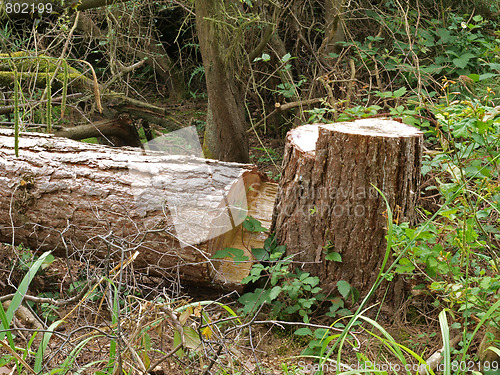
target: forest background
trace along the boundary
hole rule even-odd
[[[390,272],[403,275],[414,288],[403,308],[392,317],[366,314],[349,285],[339,283],[337,296],[324,295],[316,278],[293,269],[283,249],[269,241],[265,250],[276,260],[255,269],[249,281],[261,280],[257,290],[239,297],[240,306],[231,298],[215,303],[188,298],[181,287],[143,280],[114,280],[109,264],[83,267],[85,271],[64,290],[60,289],[62,271],[75,266],[47,255],[35,256],[23,246],[8,250],[4,266],[8,275],[5,290],[15,296],[0,314],[3,327],[7,329],[29,286],[39,268],[44,282],[32,287],[30,308],[45,335],[7,331],[2,364],[19,372],[168,373],[172,371],[210,373],[267,372],[308,373],[333,365],[348,374],[350,363],[362,364],[364,372],[392,373],[373,364],[417,365],[428,360],[438,373],[499,373],[490,363],[500,354],[499,300],[499,143],[500,5],[498,1],[353,0],[231,1],[214,0],[117,2],[93,0],[51,2],[27,0],[23,3],[3,2],[0,15],[0,125],[17,131],[34,130],[118,146],[137,146],[163,134],[192,125],[197,127],[206,157],[227,161],[256,162],[272,179],[279,180],[284,139],[288,130],[306,123],[346,121],[369,117],[392,117],[422,129],[425,134],[422,195],[417,225],[389,221],[389,248],[397,259]],[[265,350],[280,360],[264,356],[259,346],[271,334],[276,344]],[[75,302],[80,316],[63,319],[72,313]],[[432,362],[432,354],[441,348],[443,356]],[[92,320],[91,310],[101,319]]]

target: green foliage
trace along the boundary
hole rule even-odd
[[[275,318],[286,319],[297,314],[302,317],[304,322],[308,322],[310,314],[313,308],[321,299],[319,283],[319,278],[297,269],[294,273],[289,271],[293,256],[285,256],[286,247],[277,245],[274,236],[270,236],[264,243],[264,248],[251,250],[255,257],[263,263],[258,263],[253,266],[249,275],[244,279],[242,283],[256,283],[264,278],[268,278],[263,288],[259,287],[252,292],[244,294],[238,301],[244,305],[241,311],[245,314],[253,314],[265,305],[270,305],[270,315]]]
[[[472,314],[481,315],[488,307],[500,284],[498,273],[498,250],[496,242],[500,237],[500,232],[494,223],[499,212],[500,189],[495,182],[498,178],[500,150],[500,116],[489,104],[490,98],[488,94],[483,100],[463,100],[449,104],[449,99],[434,108],[441,127],[433,129],[435,139],[439,139],[441,149],[423,158],[423,175],[434,176],[435,185],[427,186],[427,190],[438,191],[445,202],[436,214],[436,219],[413,228],[404,223],[395,226],[394,236],[395,250],[397,254],[403,249],[409,248],[406,256],[400,259],[396,269],[397,274],[415,275],[423,271],[432,281],[428,287],[431,293],[442,296],[440,301],[468,318]]]

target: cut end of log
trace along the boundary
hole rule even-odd
[[[259,232],[250,232],[243,229],[241,224],[233,230],[215,238],[209,242],[209,251],[212,255],[218,250],[225,248],[239,249],[244,251],[244,257],[248,257],[248,261],[236,262],[231,258],[227,258],[220,261],[214,261],[215,270],[212,274],[214,282],[222,285],[226,288],[230,288],[241,292],[243,288],[241,283],[243,279],[249,275],[252,267],[255,262],[255,258],[252,253],[252,248],[263,248],[268,235],[267,233]],[[264,228],[270,228],[271,224],[272,214],[278,186],[275,182],[263,181],[258,174],[244,173],[243,178],[247,191],[248,215],[258,220]]]
[[[315,151],[316,147],[316,143],[318,139],[318,132],[319,124],[315,124],[311,125],[307,125],[301,126],[295,129],[290,132],[292,138],[291,141],[295,146],[304,152],[308,152]]]
[[[367,119],[362,119],[351,122],[343,122],[331,124],[319,125],[325,128],[339,132],[350,134],[354,134],[378,137],[389,137],[394,138],[418,136],[423,133],[415,127],[397,121],[385,118],[369,118]]]
[[[292,144],[301,151],[305,153],[313,153],[315,152],[319,134],[319,127],[337,132],[352,135],[354,134],[366,136],[395,138],[419,136],[423,133],[415,127],[393,120],[385,118],[369,118],[348,122],[343,122],[328,124],[314,124],[301,126],[295,129],[290,132]]]

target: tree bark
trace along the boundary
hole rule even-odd
[[[209,283],[215,279],[223,283],[227,280],[211,262],[210,257],[219,249],[213,246],[208,251],[207,240],[212,237],[223,237],[225,233],[238,230],[246,214],[246,190],[258,190],[264,178],[254,166],[205,160],[191,156],[170,156],[160,153],[139,151],[128,148],[117,149],[99,145],[87,144],[43,134],[21,133],[19,149],[20,157],[14,157],[14,137],[11,131],[0,129],[0,241],[15,244],[23,243],[36,251],[54,250],[55,254],[82,259],[120,259],[123,252],[126,257],[139,250],[139,255],[134,264],[138,271],[167,275],[177,275],[188,282]],[[230,281],[237,284],[246,274],[242,274]],[[271,217],[272,208],[262,215]]]
[[[235,61],[237,52],[228,54],[234,44],[239,44],[231,35],[231,31],[226,29],[222,26],[225,22],[224,11],[225,4],[223,0],[195,0],[196,16],[196,25],[205,74],[208,97],[208,108],[204,144],[204,152],[206,157],[227,161],[241,162],[245,163],[249,162],[249,150],[244,109],[244,100],[237,82]]]
[[[344,41],[345,37],[342,13],[344,6],[344,0],[325,0],[325,36],[319,51],[323,55],[327,55],[330,53],[338,53],[340,49],[337,43],[341,41]]]
[[[386,219],[387,215],[385,202],[373,186],[381,190],[387,199],[396,219],[400,222],[416,220],[414,208],[418,195],[423,135],[418,129],[391,120],[379,119],[365,119],[352,122],[323,125],[306,125],[290,131],[287,136],[282,175],[277,196],[272,228],[280,242],[287,245],[289,254],[295,254],[294,260],[300,264],[302,269],[320,277],[325,293],[335,291],[337,281],[346,280],[364,296],[374,283],[383,261],[387,243],[385,238],[387,225]],[[397,306],[401,301],[404,285],[396,278],[389,284],[388,303]],[[324,256],[328,252],[338,252],[342,258],[341,262],[327,261]],[[379,288],[381,298],[386,291]]]

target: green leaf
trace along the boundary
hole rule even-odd
[[[261,57],[258,57],[254,58],[253,62],[262,61],[260,60],[265,61],[266,61],[266,62],[270,60],[271,58],[269,54],[265,53],[263,53]]]
[[[431,277],[435,277],[437,274],[438,262],[436,258],[432,256],[430,256],[427,258],[426,265],[427,263],[426,269],[426,273]]]
[[[244,229],[245,229],[250,232],[266,232],[267,230],[268,229],[264,228],[258,220],[254,218],[249,216],[245,220],[242,224]]]
[[[176,329],[174,333],[173,346],[174,348],[181,344],[181,338],[180,334]],[[176,355],[180,358],[182,358],[184,356],[184,352],[182,348],[182,347],[177,350]]]
[[[395,91],[394,90],[393,96],[397,98],[398,97],[400,97],[406,93],[407,91],[406,86],[405,88],[404,86],[399,89]]]
[[[399,273],[408,273],[412,272],[415,268],[411,261],[406,258],[401,258],[397,267],[396,268],[396,272]]]
[[[271,290],[269,294],[269,298],[272,300],[276,299],[279,295],[281,293],[282,289],[280,286],[274,286]]]
[[[475,57],[476,56],[470,53],[464,53],[466,54],[462,54],[461,56],[454,59],[453,60],[454,65],[460,68],[465,68],[471,59]]]
[[[183,326],[183,329],[185,341],[185,345],[186,347],[191,349],[195,349],[199,348],[201,344],[201,340],[199,335],[197,331],[191,327],[189,326]]]
[[[348,282],[343,280],[339,280],[337,283],[337,288],[341,295],[345,298],[349,295],[351,290],[351,286]]]
[[[485,134],[489,127],[490,127],[490,123],[479,120],[478,119],[475,123],[475,127],[476,127],[479,134]]]
[[[500,74],[492,73],[484,73],[479,76],[479,81],[485,80],[491,78],[496,77]]]
[[[340,254],[337,252],[331,252],[327,254],[325,258],[327,260],[338,262],[342,262],[342,258]]]
[[[35,363],[33,368],[38,374],[42,369],[42,362],[44,357],[44,353],[52,336],[55,329],[63,322],[62,320],[58,320],[50,325],[50,327],[48,327],[47,332],[44,333],[43,338],[37,351],[35,358]]]
[[[11,322],[13,318],[15,312],[21,304],[24,297],[28,290],[29,285],[42,264],[50,253],[51,252],[45,252],[38,258],[30,268],[19,285],[19,286],[5,314],[7,324],[6,328],[3,323],[0,329],[8,329]],[[0,334],[0,341],[5,337],[5,331]]]
[[[261,248],[252,248],[252,253],[256,259],[256,260],[261,261],[265,261],[269,260],[269,254],[265,249]]]
[[[282,62],[284,63],[288,62],[291,58],[291,54],[290,53],[286,53],[281,59]]]
[[[235,248],[225,248],[216,252],[212,257],[212,259],[219,259],[229,257],[233,258],[235,257],[239,257],[244,255],[244,250]]]
[[[313,333],[310,328],[306,327],[302,328],[301,328],[295,331],[294,334],[300,336],[312,336],[313,334]]]
[[[471,74],[467,76],[475,82],[478,82],[480,80],[480,76],[477,74]]]

